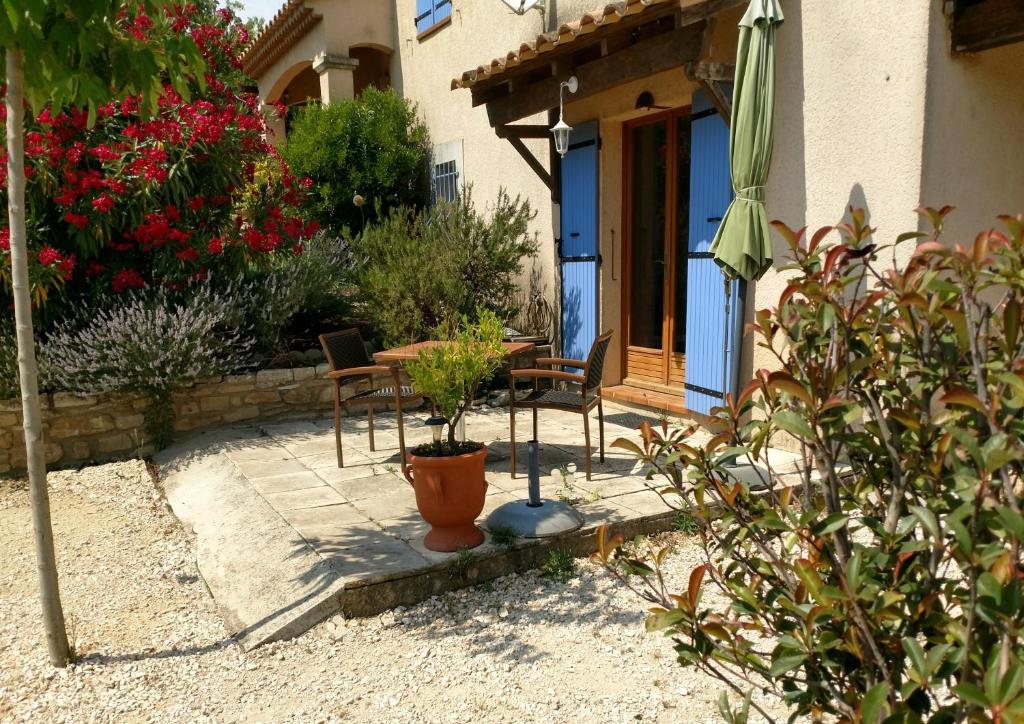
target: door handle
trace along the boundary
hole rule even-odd
[[[580,233],[578,232],[572,232],[568,235],[572,238],[575,238],[580,236]]]
[[[720,222],[724,219],[721,217],[708,217],[706,220],[707,223],[713,223]]]

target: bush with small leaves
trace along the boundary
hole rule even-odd
[[[1024,217],[1004,217],[1006,232],[985,231],[966,247],[939,239],[948,208],[922,211],[934,230],[904,234],[891,246],[880,245],[860,211],[852,210],[849,222],[811,235],[775,225],[790,247],[792,276],[776,307],[758,311],[752,328],[775,359],[775,371],[762,370],[717,416],[715,438],[698,445],[686,431],[644,429],[643,447],[632,446],[681,495],[693,502],[707,556],[677,596],[659,574],[660,551],[633,554],[602,534],[597,559],[655,607],[646,624],[673,637],[680,662],[718,678],[738,698],[754,690],[772,692],[788,703],[794,716],[845,721],[1019,721],[1024,715],[1024,590],[1022,490],[1024,466]],[[780,433],[798,441],[807,468],[796,484],[773,475],[764,451]],[[756,492],[725,463],[737,455],[764,468],[764,489]],[[918,243],[903,267],[878,261],[895,246]],[[749,705],[769,719],[755,698]]]
[[[517,280],[523,269],[524,260],[536,254],[538,247],[536,235],[529,233],[529,224],[535,215],[527,201],[510,197],[503,189],[492,207],[480,213],[472,202],[471,189],[467,188],[455,203],[441,203],[419,213],[406,208],[396,209],[350,241],[356,266],[356,279],[366,315],[374,324],[387,347],[429,339],[438,327],[457,323],[462,316],[476,319],[477,310],[484,309],[495,312],[504,322],[518,311],[516,299]]]

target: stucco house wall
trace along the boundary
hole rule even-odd
[[[483,62],[544,32],[541,13],[533,10],[522,16],[512,13],[498,0],[459,0],[454,3],[450,24],[419,40],[414,21],[416,10],[416,0],[396,0],[397,51],[393,59],[392,72],[393,84],[400,93],[416,103],[430,131],[434,148],[450,142],[462,142],[461,182],[471,184],[478,208],[483,208],[497,197],[500,188],[529,200],[536,214],[532,227],[542,245],[535,262],[547,296],[553,301],[555,293],[555,253],[552,208],[549,190],[508,142],[497,137],[488,122],[485,107],[472,108],[468,91],[451,91],[450,80],[474,63]],[[527,139],[526,144],[543,165],[548,168],[548,141]],[[546,113],[520,122],[547,124]]]
[[[971,54],[951,54],[949,33],[946,19],[935,2],[931,14],[920,194],[920,204],[933,207],[953,204],[957,210],[946,220],[945,237],[947,242],[971,243],[978,232],[999,225],[996,215],[1024,213],[1024,42]]]
[[[928,63],[930,7],[941,4],[926,0],[839,0],[827,3],[789,1],[783,4],[787,20],[777,33],[776,126],[773,162],[766,193],[768,216],[798,228],[805,225],[812,229],[839,222],[850,205],[864,208],[884,239],[919,226],[915,210],[921,196],[922,151]],[[775,268],[749,290],[746,308],[748,323],[756,309],[774,306],[787,282],[787,275],[776,270],[786,262],[786,245],[779,237],[774,238]],[[757,368],[774,366],[772,356],[746,335],[740,375],[746,377]]]

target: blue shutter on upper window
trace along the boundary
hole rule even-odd
[[[434,10],[435,0],[417,0],[417,5],[415,22],[417,33],[422,32],[430,28],[434,23]]]
[[[451,0],[435,0],[434,7],[434,14],[433,23],[436,24],[451,16],[452,4]]]

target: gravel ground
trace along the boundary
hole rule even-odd
[[[563,584],[530,574],[516,575],[369,619],[332,618],[298,639],[246,652],[226,637],[216,609],[196,571],[190,539],[166,507],[142,462],[135,461],[51,474],[52,504],[65,613],[80,663],[61,671],[48,666],[39,618],[27,491],[21,482],[0,482],[0,721],[288,721],[491,722],[515,720],[554,722],[600,721],[717,722],[718,682],[676,665],[670,640],[643,631],[643,604],[589,562],[581,562],[576,576]],[[684,540],[666,566],[669,576],[683,584],[690,569],[700,561],[698,547]]]

